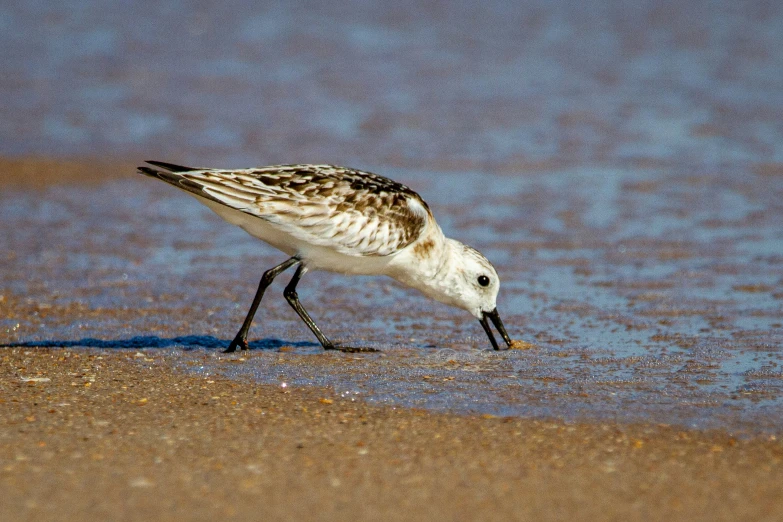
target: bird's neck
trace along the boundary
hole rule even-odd
[[[389,275],[406,285],[418,289],[428,296],[444,303],[451,304],[450,290],[454,287],[453,282],[456,271],[455,261],[460,257],[454,254],[462,247],[460,243],[445,236],[440,228],[436,223],[432,222],[425,234],[415,242],[411,246],[404,257],[399,259],[399,264]]]

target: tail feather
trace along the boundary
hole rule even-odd
[[[146,163],[162,168],[171,172],[184,172],[198,170],[204,170],[190,167],[177,165],[158,161],[147,160]]]
[[[223,204],[219,199],[204,190],[204,185],[185,177],[170,170],[161,170],[144,166],[137,167],[139,172],[148,176],[160,179],[170,184],[204,198],[212,200]],[[159,162],[146,162],[164,168],[169,168],[162,166],[167,165],[180,169],[195,170]]]

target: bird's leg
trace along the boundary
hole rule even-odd
[[[302,275],[307,271],[303,265],[299,265],[293,277],[284,290],[284,295],[287,301],[316,336],[325,350],[330,350],[337,349],[333,343],[325,336],[301,304],[298,298],[296,287]]]
[[[371,348],[359,348],[340,346],[334,345],[323,333],[309,315],[300,302],[296,291],[296,287],[301,277],[306,272],[306,268],[301,264],[297,269],[293,277],[284,290],[284,295],[286,299],[305,323],[316,336],[325,350],[337,350],[350,353],[365,352],[375,352],[378,350]]]
[[[224,353],[234,352],[238,347],[243,350],[249,349],[247,338],[248,332],[252,321],[266,289],[273,281],[275,277],[295,264],[300,262],[299,258],[293,257],[284,262],[268,270],[263,274],[253,301],[241,328],[234,339]]]

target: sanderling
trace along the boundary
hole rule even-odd
[[[444,235],[424,200],[409,187],[378,175],[353,169],[328,165],[285,165],[236,170],[192,168],[154,161],[147,161],[156,168],[139,167],[140,173],[161,179],[190,193],[224,219],[287,254],[291,258],[264,272],[249,311],[239,331],[225,352],[248,348],[247,337],[251,323],[266,289],[280,273],[296,265],[296,272],[284,291],[284,297],[327,350],[365,351],[361,349],[335,346],[323,333],[300,303],[295,287],[308,270],[324,270],[347,274],[370,275],[387,275],[443,303],[465,309],[479,320],[495,351],[499,348],[488,322],[490,318],[508,347],[513,345],[497,312],[496,299],[499,289],[499,278],[492,264],[478,251]]]

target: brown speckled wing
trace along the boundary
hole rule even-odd
[[[282,165],[243,170],[203,170],[172,173],[179,180],[179,185],[200,185],[204,195],[216,201],[264,219],[295,238],[312,244],[332,248],[344,254],[366,256],[387,256],[405,247],[417,239],[426,226],[429,210],[419,195],[404,185],[371,173],[328,165]]]

